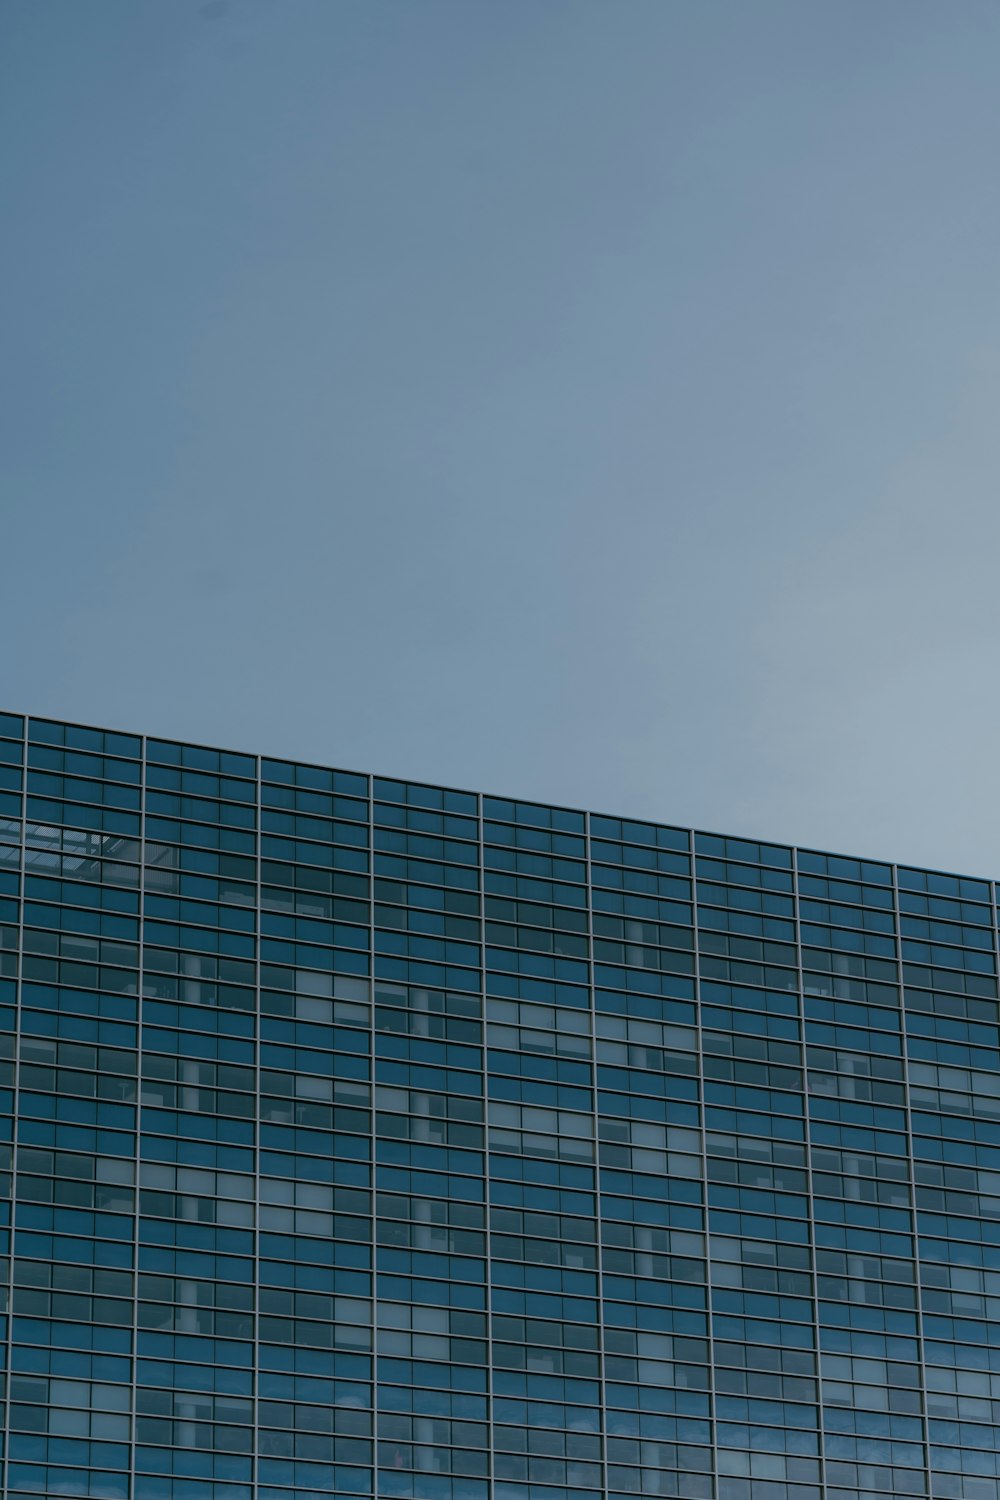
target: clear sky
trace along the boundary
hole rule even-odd
[[[123,0],[5,0],[0,13],[0,627],[0,707],[1000,877],[1000,419],[1000,9],[994,0]]]

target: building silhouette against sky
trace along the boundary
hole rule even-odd
[[[135,1500],[489,1500],[853,1500],[900,1496],[997,1500],[1000,1457],[1000,1065],[995,887],[969,879],[43,720],[0,716],[0,1013],[9,1061],[2,1104],[10,1300],[5,1494]]]

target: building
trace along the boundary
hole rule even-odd
[[[44,1495],[132,1500],[398,1500],[632,1500],[879,1500],[888,1495],[997,1500],[1000,1439],[1000,1072],[995,888],[987,882],[41,720],[0,716],[0,1003],[8,1069],[1,1116],[14,1228],[1,1231],[13,1306],[7,1334],[6,1500]]]

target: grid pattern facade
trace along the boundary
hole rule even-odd
[[[146,1500],[606,1500],[871,1500],[888,1495],[997,1500],[1000,1469],[1000,1093],[996,890],[991,883],[57,723],[0,715],[0,1010],[6,1074],[1,1095],[6,1495]]]

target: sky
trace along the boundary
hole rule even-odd
[[[201,0],[3,0],[0,30],[0,708],[759,838],[1000,878],[1000,599],[1000,8],[990,0]]]

